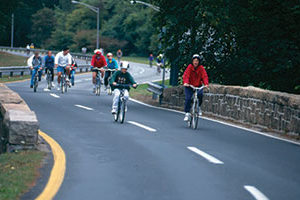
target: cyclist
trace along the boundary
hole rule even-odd
[[[208,78],[206,71],[202,65],[200,65],[200,61],[201,61],[200,57],[198,54],[194,54],[192,58],[192,64],[188,65],[188,66],[184,73],[183,78],[183,84],[185,87],[185,103],[184,110],[186,114],[185,113],[184,121],[188,121],[190,116],[191,103],[194,90],[189,86],[191,85],[195,87],[199,87],[203,85],[208,86],[209,83]],[[203,94],[203,90],[202,90],[198,92],[197,96],[199,100],[199,106],[201,106],[202,102]],[[202,115],[201,109],[198,114]]]
[[[78,66],[76,60],[75,61],[74,57],[71,57],[72,60],[70,73],[69,75],[69,79],[71,80],[72,87],[73,86],[75,85],[75,77],[76,70]],[[74,79],[72,79],[72,75],[73,77]]]
[[[39,53],[40,52],[36,51],[35,50],[34,55],[32,55],[27,61],[27,63],[31,70],[33,70],[32,73],[31,81],[30,86],[30,88],[33,88],[33,83],[34,77],[37,72],[39,73],[38,81],[41,81],[42,73],[42,59],[39,55]]]
[[[69,53],[69,49],[70,48],[66,47],[62,49],[64,50],[60,52],[55,56],[55,66],[57,69],[57,77],[58,75],[57,81],[58,79],[58,85],[60,85],[61,78],[62,72],[63,74],[66,70],[67,78],[66,76],[66,81],[69,82],[69,78],[68,77],[70,73],[70,66],[72,62],[72,59],[70,54]],[[57,90],[61,89],[58,86]]]
[[[54,56],[53,56],[51,51],[48,51],[47,55],[44,58],[45,73],[47,74],[48,70],[51,72],[52,76],[51,83],[52,87],[54,87],[53,80],[54,82],[54,58],[55,60]]]
[[[127,72],[127,70],[129,67],[129,63],[124,61],[120,63],[121,71],[118,71],[114,73],[110,81],[110,83],[114,92],[114,95],[112,109],[112,114],[115,114],[117,110],[118,104],[119,103],[120,89],[123,89],[124,87],[120,86],[117,85],[120,84],[133,84],[131,85],[135,88],[138,86],[129,72]],[[130,88],[128,85],[126,88],[125,86],[125,90],[124,96],[127,101],[129,98],[129,92]]]
[[[123,53],[120,48],[117,52],[118,63],[122,62],[121,61],[122,55],[123,57]]]
[[[92,58],[91,62],[92,70],[92,82],[94,86],[93,90],[94,94],[96,90],[96,82],[97,70],[95,70],[95,68],[102,69],[101,71],[101,75],[102,79],[104,76],[104,72],[103,68],[107,66],[107,63],[105,58],[102,54],[101,50],[100,49],[96,49],[94,52],[95,54]]]
[[[152,64],[154,59],[153,54],[150,54],[149,57],[149,64],[150,68],[152,68]]]
[[[117,61],[113,58],[113,54],[112,53],[108,53],[107,55],[107,59],[106,60],[108,69],[113,69],[117,70],[118,69],[118,65]],[[107,88],[108,84],[108,79],[111,75],[114,72],[110,71],[106,71],[105,73],[104,82],[105,87]]]
[[[161,71],[161,67],[163,67],[164,63],[163,54],[159,54],[157,57],[156,61],[157,65],[157,72],[160,73]]]

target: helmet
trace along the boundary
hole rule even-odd
[[[111,57],[114,55],[112,53],[108,53],[107,56],[108,57],[112,56]]]
[[[160,59],[163,58],[163,54],[159,54],[158,56]]]
[[[122,69],[128,69],[130,66],[128,62],[124,61],[120,63],[121,70]]]
[[[199,54],[194,54],[192,58],[192,60],[197,59],[198,59],[200,62],[201,58]]]
[[[102,53],[101,49],[97,49],[93,51],[95,52],[93,53],[97,54],[102,55]]]

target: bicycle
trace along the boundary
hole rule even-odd
[[[104,69],[94,68],[93,70],[97,71],[96,80],[96,88],[95,92],[96,96],[100,96],[101,90],[101,85],[103,85],[103,77],[101,75],[101,71]]]
[[[40,67],[36,72],[33,80],[33,88],[34,92],[36,92],[38,87],[38,82],[39,72],[41,71]]]
[[[48,68],[47,70],[46,78],[47,82],[47,87],[50,91],[52,87],[52,74],[50,70]]]
[[[75,84],[75,74],[77,67],[71,67],[70,72],[70,78],[69,76],[72,86],[76,85]]]
[[[126,86],[127,87],[132,87],[132,85],[130,84],[119,84],[115,85],[121,87],[122,88],[118,90],[120,90],[120,94],[118,104],[117,111],[114,115],[113,113],[114,120],[115,122],[120,121],[121,124],[123,124],[125,120],[126,108],[126,98],[124,97],[125,93]]]
[[[161,73],[161,69],[163,66],[163,64],[161,63],[157,63],[157,74],[160,74]]]
[[[195,129],[197,129],[199,116],[200,110],[198,95],[198,91],[200,91],[208,87],[204,86],[199,87],[195,87],[191,85],[190,86],[193,90],[194,88],[194,92],[192,102],[193,103],[191,108],[190,115],[191,113],[189,120],[187,121],[188,125],[188,127]]]
[[[67,89],[69,85],[69,84],[66,78],[67,78],[66,71],[66,69],[64,69],[64,71],[61,75],[61,84],[60,82],[61,92],[62,94],[67,92],[68,89]]]
[[[105,69],[105,73],[107,71],[111,72],[109,77],[108,78],[108,83],[109,83],[113,74],[113,72],[118,71],[117,69]],[[112,90],[110,84],[108,84],[106,90],[108,95],[112,95]]]

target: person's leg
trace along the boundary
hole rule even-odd
[[[117,111],[119,101],[120,91],[119,89],[115,89],[114,92],[114,96],[113,100],[112,111],[115,112]]]
[[[65,67],[67,77],[71,76],[70,75],[70,67]]]
[[[193,89],[189,87],[185,87],[185,101],[184,110],[186,113],[190,112],[192,99],[193,93]]]
[[[95,85],[96,83],[96,76],[97,74],[94,70],[92,73],[92,84]]]
[[[203,105],[202,104],[203,94],[203,90],[199,90],[197,94],[197,96],[199,100],[199,106]]]
[[[54,80],[54,68],[50,68],[49,70],[50,70],[52,76],[51,79],[52,83]]]
[[[75,75],[76,71],[74,70],[72,70],[71,73],[71,80],[73,86],[75,83]]]
[[[111,72],[110,71],[106,71],[105,73],[104,84],[106,88],[108,85],[108,79],[110,75]]]
[[[39,81],[41,81],[42,73],[43,75],[43,70],[39,70],[38,72],[39,74],[39,78],[38,76]]]
[[[33,84],[34,77],[37,72],[37,69],[34,68],[32,71],[31,82],[31,84],[29,85],[33,86],[34,82]]]

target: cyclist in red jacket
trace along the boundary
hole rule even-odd
[[[192,64],[188,65],[188,66],[184,73],[183,78],[183,84],[185,87],[185,103],[184,110],[186,114],[185,115],[184,121],[188,121],[190,114],[191,105],[192,97],[194,92],[192,88],[189,86],[191,85],[195,87],[200,87],[203,85],[208,86],[209,83],[208,78],[206,71],[202,65],[200,65],[200,57],[198,54],[194,54],[192,58]],[[199,106],[201,106],[202,102],[203,94],[203,90],[200,90],[197,95],[199,100]],[[200,110],[200,115],[202,114]]]
[[[96,85],[96,80],[97,70],[94,69],[96,68],[101,69],[102,67],[102,69],[107,66],[107,63],[105,58],[102,54],[101,50],[97,49],[93,52],[96,54],[92,57],[91,63],[93,75],[92,73],[92,82],[94,86],[93,90],[95,93]],[[102,70],[101,71],[101,75],[102,79],[104,76],[104,72],[106,71]]]

